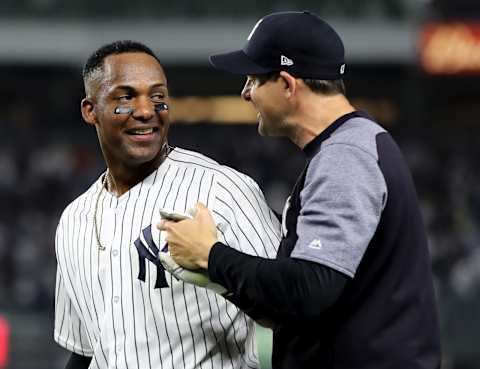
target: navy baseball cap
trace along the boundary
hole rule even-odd
[[[296,77],[317,79],[332,80],[341,78],[345,72],[345,52],[343,43],[340,37],[332,27],[316,15],[307,11],[301,12],[280,12],[267,15],[258,21],[248,36],[246,45],[241,50],[210,56],[210,62],[215,68],[236,74],[247,75],[265,74],[284,70]]]

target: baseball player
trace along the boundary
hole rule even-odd
[[[227,368],[258,368],[253,321],[234,305],[214,292],[177,280],[164,270],[157,255],[168,250],[164,237],[153,224],[159,222],[161,209],[171,212],[185,212],[200,200],[207,205],[217,222],[222,242],[243,252],[262,257],[275,256],[280,237],[280,225],[267,205],[259,188],[253,180],[198,153],[168,146],[167,139],[169,124],[169,97],[166,77],[158,59],[151,50],[142,44],[129,41],[118,41],[98,49],[87,61],[83,73],[86,95],[81,104],[83,119],[96,129],[100,145],[108,168],[89,189],[66,207],[59,222],[56,234],[57,277],[54,339],[72,353],[66,368],[118,369]]]
[[[241,96],[258,110],[259,133],[272,136],[286,136],[305,152],[307,163],[288,199],[283,214],[281,242],[276,260],[247,255],[226,246],[218,239],[214,221],[205,207],[200,204],[193,220],[160,223],[160,229],[168,231],[167,241],[173,261],[187,268],[206,268],[211,281],[225,287],[231,294],[229,298],[250,315],[273,327],[273,368],[320,369],[436,369],[440,367],[440,342],[427,240],[411,175],[397,146],[391,136],[365,113],[355,110],[346,97],[342,77],[345,71],[344,46],[334,29],[314,14],[307,12],[286,12],[267,15],[256,24],[242,50],[210,57],[212,64],[219,69],[248,76]]]

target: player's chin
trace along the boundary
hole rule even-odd
[[[275,133],[268,124],[265,124],[265,121],[261,119],[259,120],[258,131],[259,135],[264,136],[278,136]]]
[[[140,145],[130,146],[127,151],[128,151],[128,155],[130,163],[140,164],[152,161],[160,154],[161,148],[160,143],[155,145]]]

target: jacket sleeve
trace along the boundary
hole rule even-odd
[[[208,272],[211,280],[225,286],[231,293],[226,297],[254,319],[258,321],[269,321],[274,323],[301,321],[313,319],[333,305],[340,295],[348,281],[349,277],[326,266],[311,261],[292,258],[276,259],[269,259],[245,254],[224,245],[218,241],[213,247],[209,256]]]
[[[76,354],[77,353],[72,353],[66,366],[65,369],[88,369],[89,366],[91,362],[92,358]]]

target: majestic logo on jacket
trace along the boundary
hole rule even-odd
[[[141,236],[134,242],[134,244],[138,252],[139,258],[139,272],[138,279],[145,282],[146,268],[146,259],[151,262],[156,266],[157,270],[157,277],[155,285],[155,288],[164,288],[169,286],[166,280],[165,271],[160,261],[158,256],[160,251],[153,241],[152,233],[151,229],[151,225],[142,230],[143,240]],[[165,245],[161,252],[167,251],[167,245]]]

